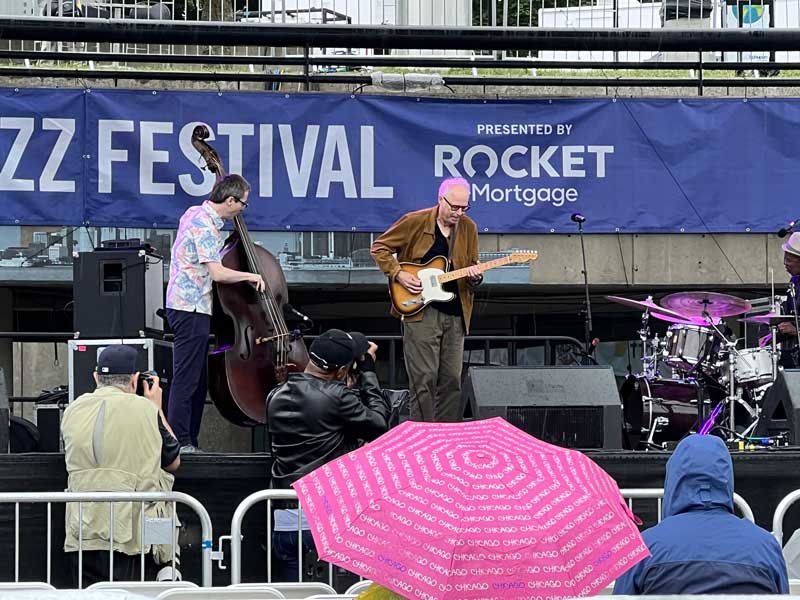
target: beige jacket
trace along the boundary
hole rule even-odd
[[[371,253],[379,269],[392,280],[400,270],[400,262],[410,262],[419,263],[435,241],[436,218],[438,213],[438,206],[405,214],[372,244]],[[450,261],[453,269],[458,269],[478,264],[478,237],[476,223],[463,214],[453,232],[450,247]],[[473,308],[473,289],[465,277],[457,281],[466,332],[468,332]],[[409,321],[418,321],[422,319],[422,312],[404,318]],[[392,310],[394,316],[401,316]]]
[[[140,396],[124,392],[115,387],[103,386],[74,400],[65,411],[62,422],[68,483],[67,491],[80,492],[106,491],[110,492],[171,491],[174,480],[172,475],[161,469],[161,454],[162,440],[158,428],[158,409],[152,402]],[[68,552],[79,551],[79,518],[82,518],[82,550],[108,550],[110,536],[108,503],[83,503],[80,509],[78,503],[69,503],[66,509],[64,550]],[[141,549],[141,511],[139,503],[114,503],[113,545],[115,550],[130,555],[138,554]],[[161,503],[145,504],[145,517],[169,517],[172,513]],[[147,545],[145,553],[151,549]]]

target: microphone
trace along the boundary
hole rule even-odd
[[[794,228],[798,221],[798,219],[789,222],[785,228],[781,228],[777,233],[777,237],[781,238],[785,237],[788,233],[793,231]]]
[[[575,222],[576,223],[583,223],[586,221],[586,217],[583,214],[579,213],[573,213],[570,217],[571,221]]]
[[[299,317],[301,321],[311,323],[311,319],[299,311],[294,308],[291,304],[287,303],[284,306],[284,313],[288,312],[291,313],[297,317]]]

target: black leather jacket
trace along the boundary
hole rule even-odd
[[[347,388],[342,381],[327,381],[306,373],[291,373],[286,382],[273,390],[267,397],[267,423],[273,457],[272,488],[287,488],[296,480],[326,463],[355,449],[366,441],[372,441],[388,430],[388,424],[391,406],[381,393],[376,374],[370,370],[359,374],[356,389]]]

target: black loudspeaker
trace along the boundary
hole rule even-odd
[[[163,335],[164,321],[158,313],[164,310],[164,274],[162,258],[139,248],[126,249],[101,249],[80,254],[73,264],[74,331],[82,338],[134,338],[149,335],[159,337]]]
[[[768,437],[786,435],[789,445],[800,445],[800,369],[787,369],[779,373],[775,382],[765,395],[763,401],[763,407],[754,433],[755,437]]]
[[[58,453],[63,451],[61,435],[61,420],[63,413],[65,407],[59,404],[40,404],[36,406],[36,426],[39,432],[39,451],[49,453]]]
[[[4,370],[0,367],[0,453],[8,453],[10,449],[10,413],[8,395],[6,391],[6,386]]]
[[[613,370],[610,366],[576,366],[572,367],[473,367],[469,369],[465,383],[464,393],[475,418],[482,419],[499,416],[537,438],[559,446],[575,448],[596,448],[621,449],[622,410]]]
[[[166,413],[172,376],[173,358],[173,343],[149,338],[135,338],[133,339],[110,339],[90,340],[80,339],[68,341],[68,371],[69,381],[68,401],[71,402],[82,394],[94,391],[96,387],[93,374],[100,354],[107,346],[123,344],[130,346],[138,352],[136,367],[139,372],[155,371],[159,377],[163,400],[163,408]]]

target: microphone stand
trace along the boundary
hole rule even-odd
[[[788,292],[792,299],[792,306],[793,310],[794,320],[796,331],[796,338],[798,344],[795,349],[795,356],[800,352],[800,317],[797,310],[797,300],[795,286],[795,282],[791,280]]]
[[[593,350],[592,341],[592,332],[593,328],[591,307],[588,278],[583,231],[583,220],[577,220],[581,248],[583,271],[585,298],[585,341],[586,347],[585,352],[590,356]]]

